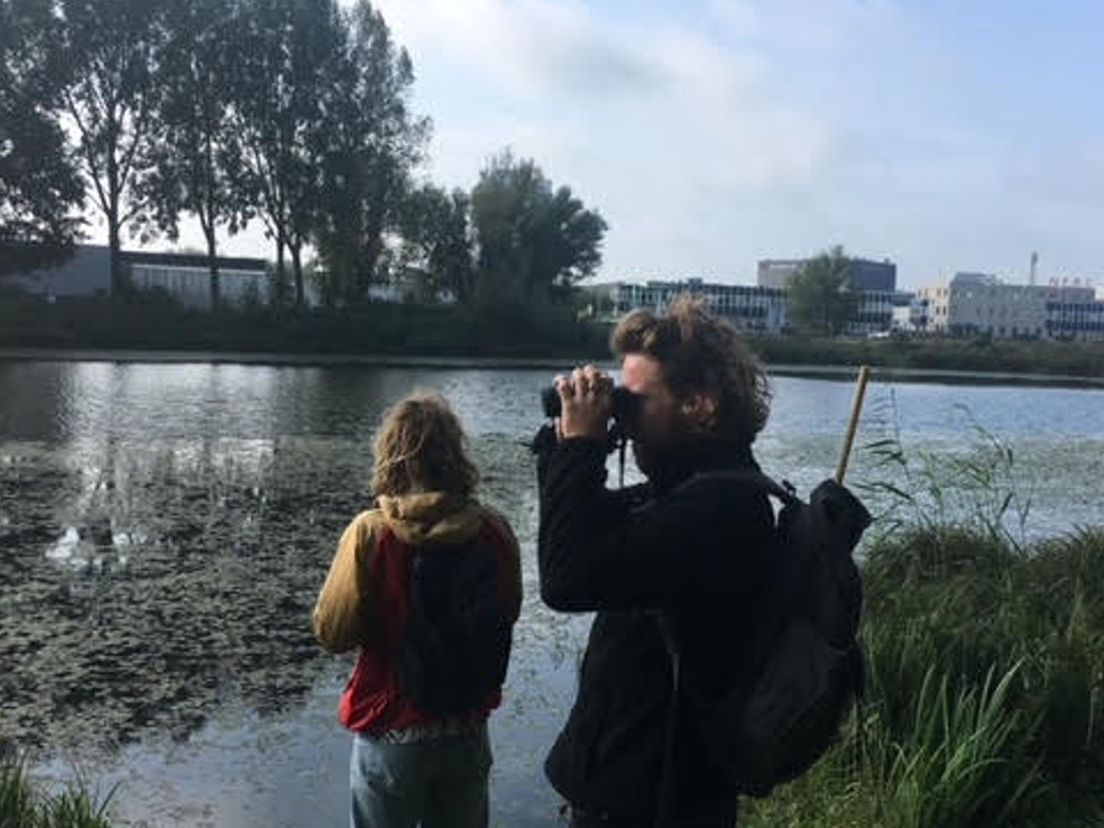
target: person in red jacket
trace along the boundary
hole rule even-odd
[[[340,701],[339,721],[354,734],[351,768],[351,827],[363,828],[484,828],[488,820],[488,774],[492,760],[485,721],[500,701],[512,629],[522,602],[518,543],[504,518],[474,498],[478,473],[465,451],[465,439],[457,418],[441,396],[418,393],[402,400],[386,414],[375,441],[373,486],[376,506],[356,516],[343,533],[313,614],[315,636],[327,650],[337,653],[359,648],[358,660]]]

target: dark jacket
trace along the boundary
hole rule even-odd
[[[681,469],[669,469],[646,485],[622,491],[607,491],[604,447],[592,440],[569,439],[554,449],[542,467],[539,560],[542,598],[551,608],[566,611],[596,611],[580,674],[578,696],[569,718],[546,762],[546,773],[558,793],[577,806],[648,825],[657,805],[672,684],[670,663],[653,611],[662,609],[671,622],[682,656],[683,677],[706,692],[747,680],[762,649],[756,621],[766,615],[778,575],[771,505],[751,482],[695,476],[698,471],[757,468],[750,452],[706,444],[687,454]],[[735,813],[736,791],[726,790],[704,757],[695,724],[682,716],[674,738],[672,789],[665,811],[675,817]]]

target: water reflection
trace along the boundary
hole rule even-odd
[[[19,479],[19,508],[6,515],[0,573],[7,587],[0,657],[17,670],[5,671],[3,701],[7,729],[20,741],[52,745],[108,741],[125,742],[151,726],[184,739],[227,697],[241,697],[260,712],[286,709],[298,703],[315,682],[321,654],[308,633],[309,609],[340,525],[366,503],[364,459],[326,441],[279,440],[266,444],[211,439],[173,444],[128,444],[123,452],[115,440],[75,446],[72,452],[40,455],[32,466],[22,454],[9,453],[16,468],[34,468]]]

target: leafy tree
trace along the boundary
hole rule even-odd
[[[788,315],[798,329],[821,335],[834,336],[843,331],[857,309],[859,296],[852,283],[850,261],[841,247],[837,245],[806,261],[791,280],[788,290]]]
[[[217,262],[217,231],[223,225],[234,235],[251,217],[254,197],[242,172],[242,144],[229,114],[240,77],[238,62],[240,47],[237,36],[243,15],[233,0],[191,0],[170,5],[166,15],[167,37],[158,79],[163,91],[157,114],[161,124],[163,139],[151,153],[155,165],[150,176],[143,182],[142,192],[151,209],[148,220],[172,239],[178,238],[178,223],[181,212],[196,215],[204,235],[211,277],[211,307],[218,307],[220,290]]]
[[[568,187],[555,188],[532,159],[518,160],[507,150],[494,157],[484,169],[472,194],[472,214],[479,248],[477,293],[480,301],[528,301],[545,298],[555,289],[568,287],[592,275],[601,261],[601,245],[607,225],[598,212],[587,209]]]
[[[77,152],[85,178],[91,185],[94,203],[106,219],[111,253],[113,287],[118,287],[120,276],[119,252],[122,232],[143,208],[136,189],[154,166],[153,150],[161,139],[158,109],[160,86],[157,78],[166,32],[163,18],[167,0],[59,0],[62,19],[62,44],[75,69],[72,81],[63,92],[65,110],[77,135]]]
[[[345,16],[346,38],[328,93],[326,128],[318,133],[322,140],[317,150],[322,169],[321,200],[314,232],[318,250],[329,274],[332,295],[347,304],[362,300],[370,283],[378,277],[387,235],[398,228],[410,203],[407,198],[411,168],[420,161],[430,125],[427,119],[414,117],[408,103],[414,72],[407,52],[395,45],[383,16],[364,0],[359,0]]]
[[[67,153],[63,133],[56,118],[56,104],[67,77],[57,44],[58,20],[52,13],[50,0],[0,0],[0,276],[60,263],[72,253],[82,220],[72,212],[82,204],[85,191]]]
[[[343,41],[342,16],[335,0],[253,0],[240,28],[242,66],[235,103],[236,127],[243,137],[243,157],[250,184],[259,195],[259,212],[277,246],[277,280],[283,279],[285,250],[291,254],[295,283],[295,302],[301,306],[305,302],[302,253],[317,222],[321,193],[320,174],[326,130],[333,125],[326,117],[332,97],[330,92],[340,73]]]
[[[467,299],[472,291],[474,275],[469,196],[461,190],[455,190],[450,194],[433,185],[426,185],[410,192],[403,207],[399,230],[402,240],[401,266],[415,265],[428,273],[436,290],[448,290],[461,300]]]
[[[539,215],[535,235],[536,246],[533,270],[535,285],[538,289],[546,285],[556,288],[566,288],[592,276],[601,262],[601,243],[608,225],[597,212],[585,209],[581,200],[574,196],[568,187],[559,187]]]

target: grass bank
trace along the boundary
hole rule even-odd
[[[808,776],[775,791],[771,799],[749,802],[740,825],[762,828],[868,827],[899,828],[951,828],[973,826],[1104,826],[1104,530],[1085,531],[1024,548],[990,532],[927,526],[884,537],[868,550],[864,568],[867,603],[863,633],[869,656],[869,694],[837,747]]]
[[[0,295],[0,346],[56,348],[86,348],[305,354],[391,354],[436,356],[578,358],[608,356],[606,326],[575,322],[573,309],[554,305],[481,308],[376,303],[352,310],[317,310],[298,312],[288,309],[257,309],[252,311],[208,313],[187,310],[171,303],[131,303],[102,301],[74,301],[50,305],[31,297]]]

